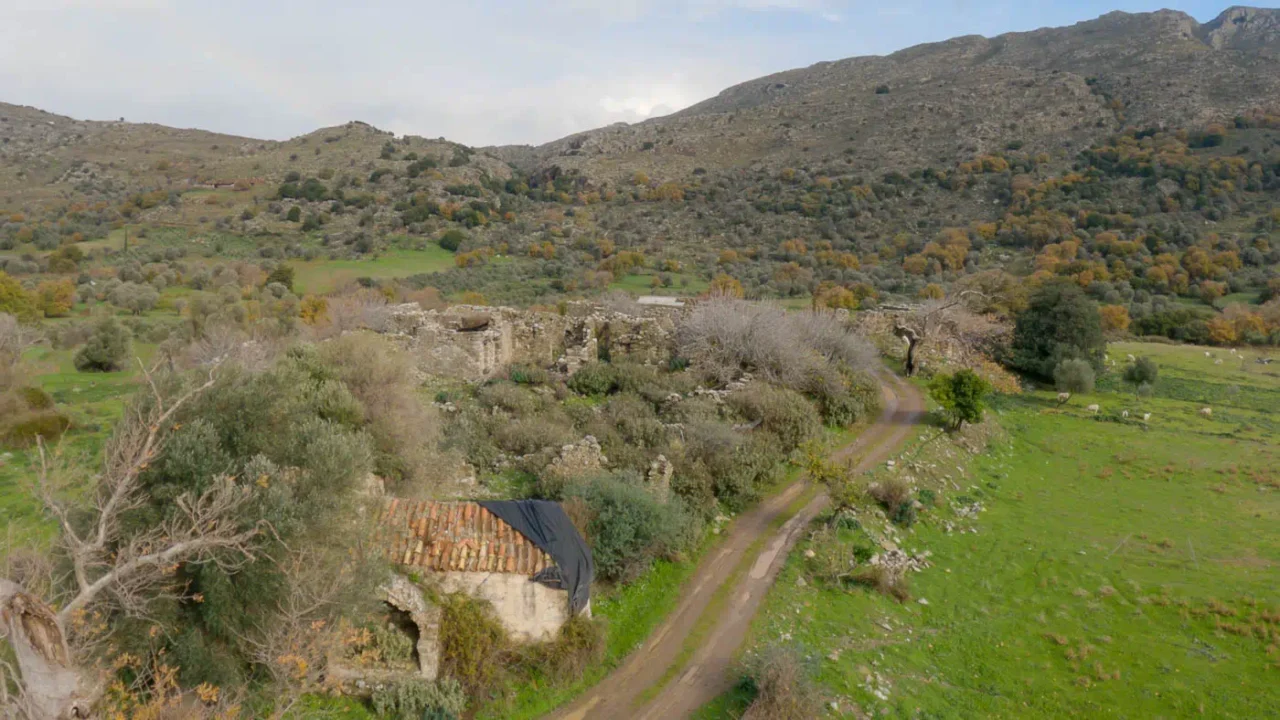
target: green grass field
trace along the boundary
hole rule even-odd
[[[752,645],[781,644],[797,647],[839,715],[854,710],[885,717],[976,718],[999,717],[1274,717],[1280,704],[1280,534],[1280,428],[1273,414],[1280,405],[1280,368],[1236,359],[1227,351],[1160,345],[1112,345],[1110,355],[1122,365],[1128,354],[1153,356],[1161,366],[1154,397],[1142,399],[1107,377],[1096,394],[1059,406],[1052,392],[1044,391],[999,400],[996,417],[1005,434],[984,453],[971,456],[943,438],[909,451],[922,485],[936,490],[939,502],[898,538],[903,549],[930,553],[931,566],[911,576],[910,599],[902,603],[862,588],[826,586],[807,575],[803,542],[789,560],[753,629]],[[841,530],[839,542],[852,544],[883,537],[883,513],[866,511],[862,530]],[[738,716],[749,698],[739,691],[704,709],[703,718]],[[955,509],[977,502],[986,508],[975,520],[959,516]],[[1093,402],[1102,406],[1097,416],[1084,409]],[[1211,419],[1198,411],[1211,406]]]
[[[71,430],[52,449],[65,455],[85,471],[87,477],[96,470],[100,449],[123,410],[125,401],[137,390],[140,373],[135,361],[127,370],[115,373],[85,373],[77,371],[72,362],[73,351],[39,347],[31,350],[24,356],[38,385],[52,396],[58,408],[72,420]],[[54,527],[42,515],[27,487],[34,473],[38,456],[33,449],[9,451],[0,466],[0,519],[6,527],[6,535],[0,541],[16,545],[30,541],[38,542],[48,537]],[[146,363],[155,354],[155,345],[134,343],[134,353]]]
[[[301,293],[324,293],[341,287],[363,277],[378,279],[400,278],[420,274],[438,272],[454,267],[454,254],[434,244],[426,244],[423,250],[409,249],[392,249],[381,254],[377,259],[361,260],[334,260],[290,261],[295,270],[295,289]]]
[[[637,296],[645,295],[686,297],[697,295],[706,291],[710,283],[691,273],[670,273],[675,283],[670,287],[654,287],[652,283],[655,273],[647,271],[629,275],[608,285],[610,290],[621,290]]]

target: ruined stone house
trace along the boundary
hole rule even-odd
[[[444,593],[462,592],[491,603],[511,639],[520,642],[551,640],[572,615],[569,591],[553,582],[559,575],[555,560],[528,537],[476,502],[415,501],[390,499],[379,517],[376,541],[396,568],[396,573],[382,588],[383,599],[411,620],[410,634],[415,636],[417,673],[425,679],[436,679],[441,651],[438,636],[441,610],[429,602],[418,582],[431,585]],[[344,671],[347,678],[369,678],[367,673]],[[589,603],[582,611],[590,613]]]
[[[506,307],[456,306],[443,310],[425,311],[410,303],[391,307],[386,332],[399,339],[416,361],[420,371],[428,375],[473,380],[487,379],[512,364],[520,363],[572,373],[582,365],[602,359],[626,357],[642,362],[661,362],[668,357],[678,307],[652,307],[639,314],[616,313],[587,303],[570,303],[563,313],[530,311]]]

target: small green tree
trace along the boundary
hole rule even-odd
[[[0,312],[9,314],[24,322],[31,322],[39,317],[38,306],[35,298],[22,287],[21,283],[4,272],[0,270]]]
[[[968,368],[957,371],[952,375],[940,375],[935,377],[930,384],[930,395],[942,408],[952,429],[959,429],[965,422],[974,423],[982,422],[987,395],[991,392],[991,384]]]
[[[1087,361],[1079,359],[1067,359],[1059,363],[1055,368],[1053,374],[1056,388],[1060,391],[1075,393],[1089,393],[1094,390],[1096,375],[1092,366]]]
[[[74,354],[73,361],[76,369],[83,372],[115,372],[122,368],[130,352],[130,334],[113,316],[99,322],[85,344]]]
[[[1075,358],[1086,360],[1097,372],[1102,370],[1106,344],[1102,329],[1101,317],[1096,304],[1074,283],[1056,282],[1042,287],[1031,296],[1027,309],[1017,316],[1011,347],[1011,363],[1014,367],[1045,378],[1052,377],[1054,371],[1063,360]]]
[[[464,241],[468,239],[467,233],[461,230],[455,229],[451,229],[444,232],[437,241],[440,247],[451,252],[456,252]]]
[[[297,206],[292,206],[289,210],[286,216],[286,219],[291,222],[299,222],[301,219],[301,209]]]
[[[294,269],[289,264],[281,263],[274,268],[267,276],[265,284],[278,283],[282,284],[291,292],[293,291],[295,274]]]
[[[1158,377],[1158,367],[1154,360],[1148,357],[1140,357],[1133,363],[1126,367],[1123,376],[1125,382],[1138,388],[1144,385],[1153,387]]]

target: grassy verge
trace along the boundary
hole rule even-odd
[[[1140,398],[1104,381],[1099,392],[1060,408],[1049,391],[1001,400],[996,417],[1008,436],[976,457],[944,438],[919,448],[907,470],[938,499],[914,527],[891,529],[871,510],[860,515],[861,529],[838,533],[840,543],[892,538],[902,549],[928,555],[929,568],[911,575],[911,598],[901,603],[864,589],[816,582],[804,559],[804,543],[793,553],[752,629],[754,646],[781,643],[797,647],[838,712],[896,717],[1059,717],[1071,715],[1137,717],[1263,717],[1280,707],[1280,606],[1274,591],[1280,539],[1273,531],[1280,514],[1280,437],[1271,414],[1256,405],[1280,390],[1280,373],[1246,359],[1217,365],[1199,348],[1129,344],[1110,349],[1121,365],[1127,354],[1155,356],[1162,372],[1153,397]],[[750,700],[740,692],[703,709],[700,718],[736,717]],[[1211,419],[1199,415],[1206,387],[1239,385],[1238,394],[1217,393]],[[1097,416],[1083,409],[1095,401],[1103,408]]]

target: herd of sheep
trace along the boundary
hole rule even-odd
[[[1064,405],[1073,397],[1070,392],[1060,392],[1057,396],[1058,405]],[[1206,419],[1212,419],[1213,411],[1211,407],[1203,407],[1198,410],[1198,415]],[[1090,413],[1096,415],[1101,412],[1101,406],[1095,403],[1086,406],[1085,410]],[[1214,359],[1214,365],[1221,365],[1224,361],[1220,358],[1214,358],[1212,351],[1205,351],[1205,357]],[[1144,424],[1150,421],[1152,414],[1148,412],[1141,413],[1141,419]],[[1235,348],[1228,350],[1232,356],[1243,358],[1243,355],[1239,354]],[[1121,418],[1128,419],[1131,414],[1129,410],[1122,410]],[[1136,362],[1136,357],[1132,354],[1127,354],[1128,362]],[[1112,365],[1112,361],[1108,359],[1107,364]]]

